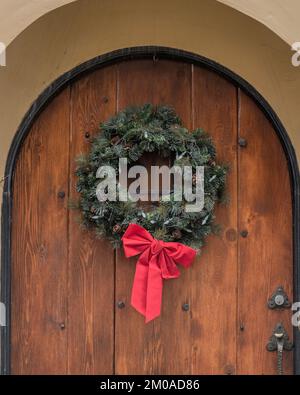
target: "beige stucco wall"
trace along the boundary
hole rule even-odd
[[[0,41],[4,42],[7,45],[26,28],[37,19],[48,12],[76,0],[0,0]]]
[[[299,21],[300,7],[300,0],[217,0],[240,11],[260,22],[266,25],[266,26],[277,34],[290,45],[300,39],[300,25]]]
[[[300,26],[298,17],[300,10],[300,0],[221,0],[211,0],[221,2],[240,11],[264,24],[277,34],[284,40],[290,44],[299,40],[300,34]],[[27,27],[32,24],[35,20],[54,9],[77,0],[0,0],[0,40],[7,45]]]
[[[3,175],[7,153],[14,134],[28,108],[41,92],[56,78],[69,69],[93,57],[119,48],[142,45],[160,45],[183,49],[203,55],[224,65],[243,77],[255,87],[269,102],[281,119],[300,158],[300,120],[299,103],[300,81],[300,67],[296,68],[291,65],[291,51],[289,45],[260,23],[214,0],[80,0],[55,10],[44,16],[29,27],[10,44],[7,50],[7,66],[0,68],[0,159],[0,174]]]

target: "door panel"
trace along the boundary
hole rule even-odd
[[[291,301],[292,295],[292,233],[291,188],[286,160],[278,139],[269,122],[252,100],[240,91],[239,96],[240,109],[239,118],[239,136],[247,140],[247,147],[238,149],[239,221],[239,230],[248,230],[248,237],[239,239],[238,308],[239,321],[245,329],[240,332],[238,343],[238,370],[246,374],[273,374],[276,357],[275,353],[265,352],[265,340],[271,335],[276,323],[282,321],[292,339],[291,310],[277,311],[269,310],[266,305],[268,299],[279,285],[283,285]],[[292,373],[292,352],[284,352],[284,368],[286,373]]]
[[[169,280],[164,282],[163,295],[162,316],[146,325],[143,317],[130,307],[130,297],[135,267],[136,259],[127,260],[122,253],[118,252],[117,256],[116,287],[116,294],[118,299],[125,299],[126,309],[117,311],[116,318],[116,374],[144,374],[148,373],[155,374],[167,374],[172,372],[178,374],[183,371],[190,372],[191,348],[189,342],[184,340],[188,336],[190,325],[189,314],[185,314],[180,307],[186,301],[189,287],[189,270],[183,272],[179,280]],[[122,62],[119,68],[119,93],[118,110],[132,104],[139,105],[148,102],[156,104],[163,104],[167,103],[175,108],[188,127],[192,127],[191,84],[191,65],[179,62],[175,63],[167,60],[156,62],[145,60],[135,62]],[[160,159],[153,156],[153,164]],[[134,339],[128,334],[135,333]]]
[[[66,332],[60,329],[67,316],[67,285],[68,243],[67,237],[68,213],[63,201],[57,195],[59,191],[68,189],[69,141],[69,87],[55,99],[36,121],[22,148],[14,174],[12,233],[12,314],[12,329],[11,348],[12,372],[22,374],[55,374],[67,372],[67,362],[65,357],[67,353]]]
[[[78,222],[79,212],[69,209],[69,229],[68,238],[69,242],[68,293],[69,297],[68,338],[68,372],[75,374],[94,374],[98,373],[109,374],[113,373],[114,334],[113,330],[114,320],[114,253],[110,244],[105,241],[97,239],[93,232],[81,229]],[[90,146],[90,141],[97,131],[100,123],[116,111],[116,68],[112,66],[95,72],[73,84],[70,98],[71,116],[70,139],[71,143],[70,154],[70,198],[75,201],[78,196],[75,191],[76,179],[75,173],[76,164],[74,160],[79,154],[87,152]]]
[[[265,346],[276,323],[282,320],[291,337],[290,311],[270,311],[265,304],[277,286],[282,285],[292,299],[292,218],[290,181],[284,152],[270,123],[255,103],[234,85],[212,71],[184,62],[150,59],[125,61],[91,72],[74,82],[54,99],[36,120],[21,149],[14,175],[12,241],[12,372],[18,374],[28,373],[119,374],[276,374],[276,353],[267,353]],[[160,317],[146,325],[143,317],[129,305],[136,259],[125,259],[122,250],[114,252],[107,241],[97,239],[92,231],[81,229],[78,223],[79,213],[68,209],[68,200],[76,199],[75,157],[89,149],[90,139],[97,131],[99,123],[127,106],[147,103],[172,105],[188,128],[202,127],[212,135],[218,151],[218,161],[229,164],[228,187],[229,202],[216,208],[216,222],[222,225],[220,235],[209,238],[202,254],[188,270],[181,270],[180,279],[164,281],[162,312]],[[286,353],[284,363],[285,373],[292,373],[292,353]],[[146,165],[161,164],[162,159],[154,155],[143,160]],[[243,148],[236,143],[240,136],[247,140],[247,147]],[[117,301],[125,301],[125,309],[116,308]],[[189,311],[182,311],[183,302],[190,305]],[[248,230],[248,237],[240,237],[241,230]]]
[[[216,208],[216,222],[221,225],[221,231],[218,237],[212,236],[208,239],[202,255],[195,264],[191,272],[191,284],[192,315],[193,362],[193,373],[212,374],[236,373],[236,312],[237,264],[237,156],[236,152],[237,136],[237,94],[236,87],[214,73],[205,69],[194,67],[194,101],[194,127],[202,127],[210,133],[216,145],[218,156],[218,161],[228,164],[230,168],[227,183],[228,203],[220,205]]]

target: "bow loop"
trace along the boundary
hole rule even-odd
[[[140,255],[137,263],[132,292],[131,303],[135,309],[145,316],[146,323],[160,315],[163,281],[165,279],[175,278],[179,277],[180,273],[176,265],[178,263],[186,267],[190,266],[196,254],[195,250],[180,243],[170,242],[166,242],[153,238],[151,234],[144,228],[136,224],[130,224],[127,229],[122,239],[124,250],[126,257],[130,257]]]
[[[151,246],[151,244],[154,239],[148,231],[142,227],[136,224],[130,224],[127,229],[122,238],[123,246],[126,257],[130,257],[135,256],[140,254],[144,251]]]

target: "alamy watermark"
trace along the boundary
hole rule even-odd
[[[6,326],[6,309],[5,304],[0,302],[0,327],[2,327]]]
[[[200,212],[204,206],[204,166],[197,166],[195,170],[190,166],[174,166],[170,168],[167,166],[152,166],[150,171],[151,189],[149,194],[149,174],[146,167],[139,165],[133,166],[128,171],[128,165],[127,158],[119,158],[118,181],[117,183],[117,171],[111,166],[102,166],[97,170],[96,177],[103,180],[97,185],[96,192],[97,199],[101,202],[110,201],[130,201],[134,202],[141,201],[150,201],[154,202],[163,201],[170,201],[171,197],[175,201],[186,200],[185,209],[186,212]],[[129,185],[128,184],[128,179],[135,179]],[[171,189],[171,180],[173,177],[173,184]]]
[[[296,302],[292,304],[292,311],[296,311],[292,316],[292,324],[294,327],[298,327],[300,331],[300,302]]]
[[[0,42],[0,66],[6,66],[6,45],[2,42]]]
[[[291,47],[292,51],[296,51],[292,56],[291,60],[292,64],[294,67],[298,67],[300,64],[300,42],[294,42]]]

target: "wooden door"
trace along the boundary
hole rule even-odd
[[[213,72],[189,63],[167,60],[144,60],[125,61],[96,70],[74,82],[59,94],[38,117],[22,147],[14,173],[12,234],[12,276],[11,367],[14,374],[100,374],[276,374],[276,353],[266,352],[266,344],[276,323],[282,321],[291,338],[290,312],[267,309],[267,300],[280,284],[292,299],[292,215],[290,182],[286,159],[280,143],[270,123],[252,100],[237,87]],[[210,237],[201,257],[177,279],[165,282],[161,317],[145,325],[143,318],[129,304],[136,259],[125,259],[122,250],[114,252],[108,242],[96,239],[92,232],[82,230],[78,224],[78,212],[68,209],[68,198],[75,198],[74,158],[89,149],[89,138],[96,133],[99,123],[127,105],[147,103],[173,105],[188,128],[202,127],[212,135],[218,150],[218,160],[229,165],[228,187],[229,203],[216,209],[217,222],[223,225],[220,237]],[[292,373],[292,352],[284,354],[284,373]],[[239,137],[247,140],[247,147],[238,146]],[[116,308],[117,301],[125,302],[125,309]],[[190,311],[183,311],[182,303],[189,303]]]

